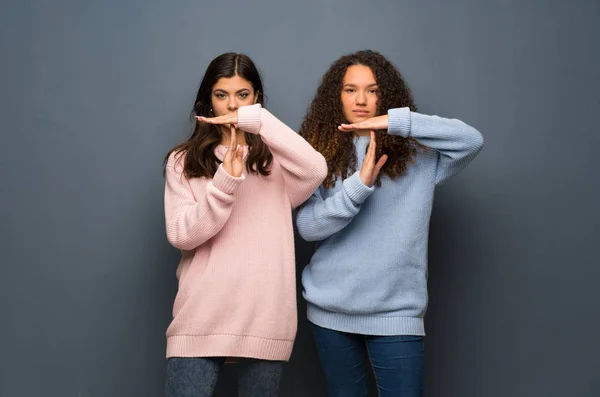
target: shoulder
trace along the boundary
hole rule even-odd
[[[184,169],[185,165],[186,151],[173,151],[169,156],[167,162],[166,167],[174,170],[178,173],[182,173]]]

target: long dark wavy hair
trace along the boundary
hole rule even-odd
[[[353,65],[361,65],[368,66],[374,74],[378,88],[377,115],[385,115],[390,108],[409,107],[412,112],[417,110],[410,90],[401,74],[392,63],[379,53],[370,49],[343,56],[334,62],[325,74],[300,128],[300,134],[318,151],[326,158],[328,169],[328,174],[323,183],[325,188],[334,187],[338,176],[344,179],[357,170],[357,157],[352,133],[342,132],[337,129],[340,124],[349,122],[344,116],[341,98],[344,77],[348,68]],[[406,172],[407,162],[412,162],[418,148],[422,147],[415,139],[388,135],[386,131],[376,131],[376,159],[387,153],[388,159],[376,180],[376,185],[381,186],[380,178],[383,173],[393,179]]]
[[[260,74],[253,61],[246,54],[232,53],[226,53],[217,57],[209,64],[199,87],[191,115],[194,126],[193,134],[186,141],[170,150],[164,160],[163,167],[163,173],[171,153],[185,154],[184,171],[185,178],[207,177],[212,178],[221,162],[215,155],[215,149],[220,143],[222,138],[220,126],[198,122],[195,116],[215,117],[212,112],[211,98],[212,88],[220,78],[229,78],[237,75],[250,82],[257,96],[257,102],[264,106],[264,91]],[[273,157],[267,146],[258,135],[245,132],[245,137],[249,150],[245,169],[250,173],[258,173],[262,175],[269,175]]]

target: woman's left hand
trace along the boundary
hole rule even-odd
[[[197,116],[196,118],[201,122],[210,124],[223,125],[233,125],[237,128],[238,118],[238,114],[237,110],[232,112],[221,116],[208,118],[203,116]]]
[[[366,120],[358,123],[346,124],[341,124],[338,128],[340,131],[349,132],[361,130],[388,130],[388,114],[384,115],[373,117]]]

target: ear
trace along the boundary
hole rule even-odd
[[[256,91],[254,95],[254,99],[253,104],[256,104],[258,102],[259,92],[260,91]]]

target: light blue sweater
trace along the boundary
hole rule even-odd
[[[424,115],[412,112],[406,107],[388,110],[389,122],[388,134],[414,138],[429,149],[419,151],[415,158],[415,164],[407,163],[407,173],[393,180],[383,175],[381,187],[368,187],[362,183],[358,171],[343,181],[338,179],[334,188],[326,189],[321,186],[297,212],[297,226],[300,234],[306,241],[318,241],[316,251],[302,275],[303,294],[307,302],[309,320],[317,325],[334,330],[369,335],[425,335],[423,320],[428,304],[427,281],[427,248],[430,218],[435,187],[464,168],[482,148],[483,138],[477,130],[459,120]],[[358,168],[362,163],[369,136],[355,138]]]

